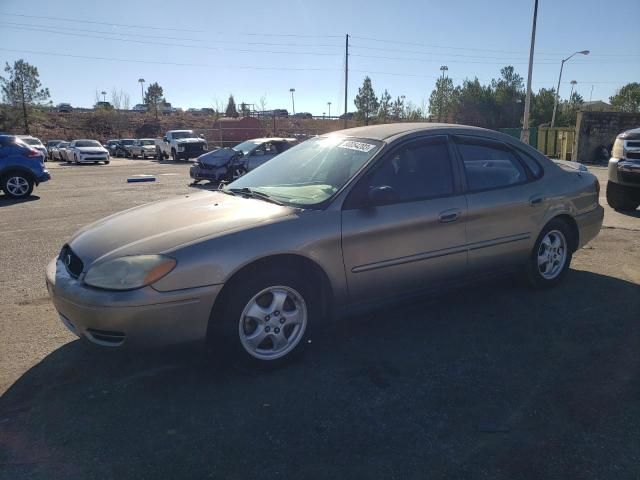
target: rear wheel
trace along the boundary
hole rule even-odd
[[[640,188],[636,189],[621,185],[617,183],[609,181],[607,184],[607,189],[606,194],[607,202],[613,209],[621,211],[631,211],[636,209],[640,203]]]
[[[28,197],[32,193],[34,185],[33,179],[28,175],[21,173],[10,173],[3,177],[1,187],[5,194],[11,198],[23,198]]]
[[[573,242],[572,231],[564,221],[559,219],[553,219],[546,225],[540,234],[535,244],[526,269],[529,282],[534,288],[550,288],[560,283],[568,271],[572,258],[572,246]]]

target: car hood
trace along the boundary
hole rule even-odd
[[[106,151],[107,150],[101,147],[73,147],[81,153],[105,153]]]
[[[176,143],[205,143],[205,140],[200,138],[183,138],[179,139],[175,139]]]
[[[212,166],[219,167],[224,166],[235,156],[239,153],[231,148],[226,147],[213,151],[204,154],[198,157],[197,162],[207,165]]]
[[[298,209],[278,205],[261,200],[234,196],[218,192],[203,192],[140,206],[112,215],[87,226],[77,232],[68,245],[83,261],[86,268],[95,261],[129,255],[168,253],[186,244],[199,240],[250,228],[259,224],[270,223],[294,214]]]

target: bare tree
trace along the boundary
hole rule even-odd
[[[122,105],[123,110],[129,110],[130,108],[130,96],[128,93],[124,92],[121,91]]]
[[[260,107],[260,109],[262,112],[266,111],[267,107],[267,100],[266,93],[265,92],[260,98],[258,102],[257,102]]]
[[[113,88],[111,92],[111,102],[113,106],[116,110],[120,110],[122,105],[122,93],[121,89],[120,91],[116,90],[116,88]]]

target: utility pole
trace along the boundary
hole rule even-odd
[[[440,106],[439,110],[438,121],[441,122],[442,118],[442,112],[444,108],[444,99],[443,95],[444,91],[444,86],[445,72],[448,71],[448,67],[445,65],[443,65],[439,68],[442,72],[442,81],[440,91]]]
[[[520,139],[524,143],[529,144],[529,120],[531,96],[532,94],[531,90],[532,76],[534,52],[535,43],[536,27],[538,7],[538,0],[535,0],[531,39],[528,74],[526,94],[523,121],[523,126]]]
[[[330,120],[331,114],[331,106],[332,102],[327,102],[328,108],[328,116]]]
[[[348,60],[349,52],[348,54],[349,40],[349,34],[346,34],[345,43],[345,74],[344,97],[344,117],[343,128],[347,129],[347,109],[348,87]]]

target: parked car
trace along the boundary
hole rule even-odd
[[[128,148],[129,153],[132,158],[136,158],[140,157],[143,159],[156,157],[156,152],[155,139],[152,138],[136,139],[133,144],[130,146]]]
[[[132,111],[143,113],[147,112],[148,110],[148,105],[146,104],[136,104],[132,109]]]
[[[156,151],[157,160],[166,159],[170,156],[174,161],[185,160],[198,157],[208,150],[207,141],[201,135],[197,135],[193,130],[169,130],[162,139],[155,139]]]
[[[111,140],[107,140],[105,147],[109,152],[110,156],[115,157],[117,156],[117,149],[119,142],[119,140],[115,139],[109,139]]]
[[[79,140],[73,140],[66,149],[65,155],[66,161],[70,163],[72,160],[75,164],[84,163],[97,163],[102,162],[106,165],[110,163],[110,159],[108,151],[97,140],[84,139]]]
[[[190,169],[190,175],[196,183],[203,180],[208,180],[214,182],[219,182],[223,180],[232,181],[270,160],[280,153],[284,152],[297,143],[296,139],[288,138],[260,138],[246,141],[231,148],[224,148],[206,153],[197,158],[196,162]]]
[[[624,131],[617,136],[612,149],[611,158],[608,164],[607,202],[613,209],[623,211],[636,210],[640,204],[640,128]]]
[[[129,148],[135,143],[136,139],[120,139],[115,149],[115,157],[129,158],[131,156]]]
[[[49,160],[53,160],[52,151],[53,148],[58,144],[64,141],[62,140],[48,140],[46,144],[47,154],[47,156]]]
[[[405,123],[354,128],[307,140],[219,190],[207,191],[131,209],[83,228],[67,242],[46,269],[46,285],[63,323],[75,334],[95,344],[114,348],[208,340],[221,355],[234,355],[250,364],[275,365],[309,345],[314,331],[322,329],[331,313],[408,298],[461,279],[486,278],[487,273],[511,270],[522,273],[535,288],[552,287],[562,282],[575,251],[597,236],[603,221],[597,177],[571,163],[558,165],[528,145],[499,132],[456,125]]]
[[[70,142],[63,141],[57,144],[56,146],[52,147],[52,160],[67,161],[66,156],[66,152]]]
[[[105,101],[99,101],[93,106],[94,110],[101,110],[99,109],[108,110],[112,110],[114,109],[113,105],[109,102]]]
[[[48,152],[46,147],[42,144],[41,140],[37,138],[30,135],[18,135],[17,137],[25,143],[31,147],[36,149],[42,153],[45,163],[48,158]]]
[[[9,198],[25,198],[31,195],[33,188],[43,182],[50,180],[50,175],[44,164],[45,155],[39,150],[31,147],[14,135],[0,135],[0,188]]]
[[[292,115],[293,118],[306,119],[313,119],[313,115],[311,113],[307,112],[299,112]]]
[[[56,108],[58,113],[69,113],[73,111],[73,107],[68,103],[59,103]]]

